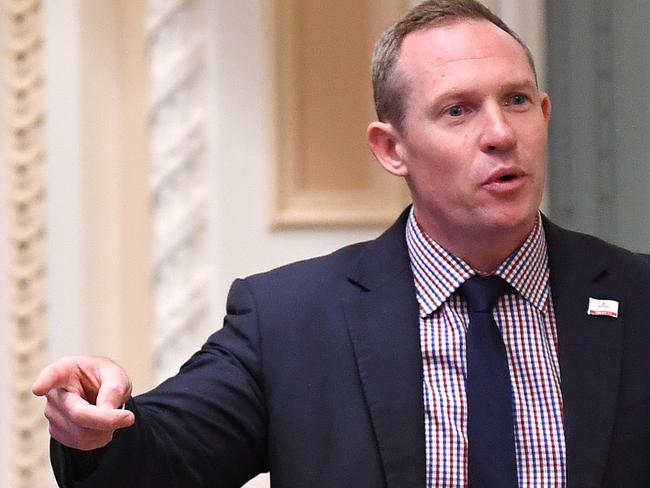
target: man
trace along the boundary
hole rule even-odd
[[[46,412],[53,438],[53,463],[62,486],[239,486],[260,471],[270,470],[273,487],[558,486],[583,487],[650,487],[650,330],[646,311],[650,296],[650,268],[641,258],[591,237],[562,230],[539,216],[550,100],[538,89],[532,60],[524,44],[497,18],[474,0],[430,0],[413,9],[380,38],[373,61],[373,83],[379,121],[368,126],[369,146],[386,171],[406,179],[414,204],[377,240],[348,247],[329,255],[234,282],[224,325],[181,369],[180,373],[145,395],[130,399],[130,379],[117,365],[103,358],[66,358],[45,369],[34,385],[34,393],[47,396]],[[475,304],[475,283],[500,287],[489,306]]]

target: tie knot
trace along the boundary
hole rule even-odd
[[[492,276],[475,276],[470,278],[459,287],[459,293],[468,301],[471,312],[491,312],[495,305],[499,297],[509,292],[510,286],[501,278],[492,274]]]

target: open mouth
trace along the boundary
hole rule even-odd
[[[494,184],[515,182],[513,181],[518,180],[526,174],[520,168],[512,166],[514,167],[503,167],[494,171],[490,174],[486,180],[486,184],[494,183]]]
[[[498,178],[498,181],[505,182],[510,181],[516,178],[516,175],[512,174],[507,174],[509,175],[504,175]]]
[[[493,191],[497,191],[501,192],[508,191],[512,191],[520,188],[523,183],[526,176],[526,173],[518,167],[513,166],[511,167],[503,167],[492,172],[492,174],[486,179],[484,184]]]

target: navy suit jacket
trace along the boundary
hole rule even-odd
[[[128,402],[137,419],[135,426],[117,432],[111,445],[95,454],[97,467],[83,483],[73,482],[70,466],[76,455],[54,443],[52,452],[56,475],[62,486],[159,487],[237,487],[260,471],[270,470],[273,487],[381,487],[400,488],[425,486],[425,441],[422,390],[422,367],[415,291],[405,241],[406,213],[377,240],[346,247],[328,256],[297,263],[233,283],[224,325],[181,369],[180,373],[150,392]],[[551,275],[551,284],[557,323],[567,452],[568,487],[650,487],[650,266],[644,258],[584,235],[564,230],[545,220]],[[587,315],[588,297],[617,300],[621,305],[618,318]]]

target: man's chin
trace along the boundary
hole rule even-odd
[[[486,234],[493,234],[498,237],[499,235],[506,237],[504,234],[514,234],[526,236],[531,231],[534,226],[538,216],[538,208],[533,209],[535,210],[502,212],[494,215],[487,220],[485,227]]]

